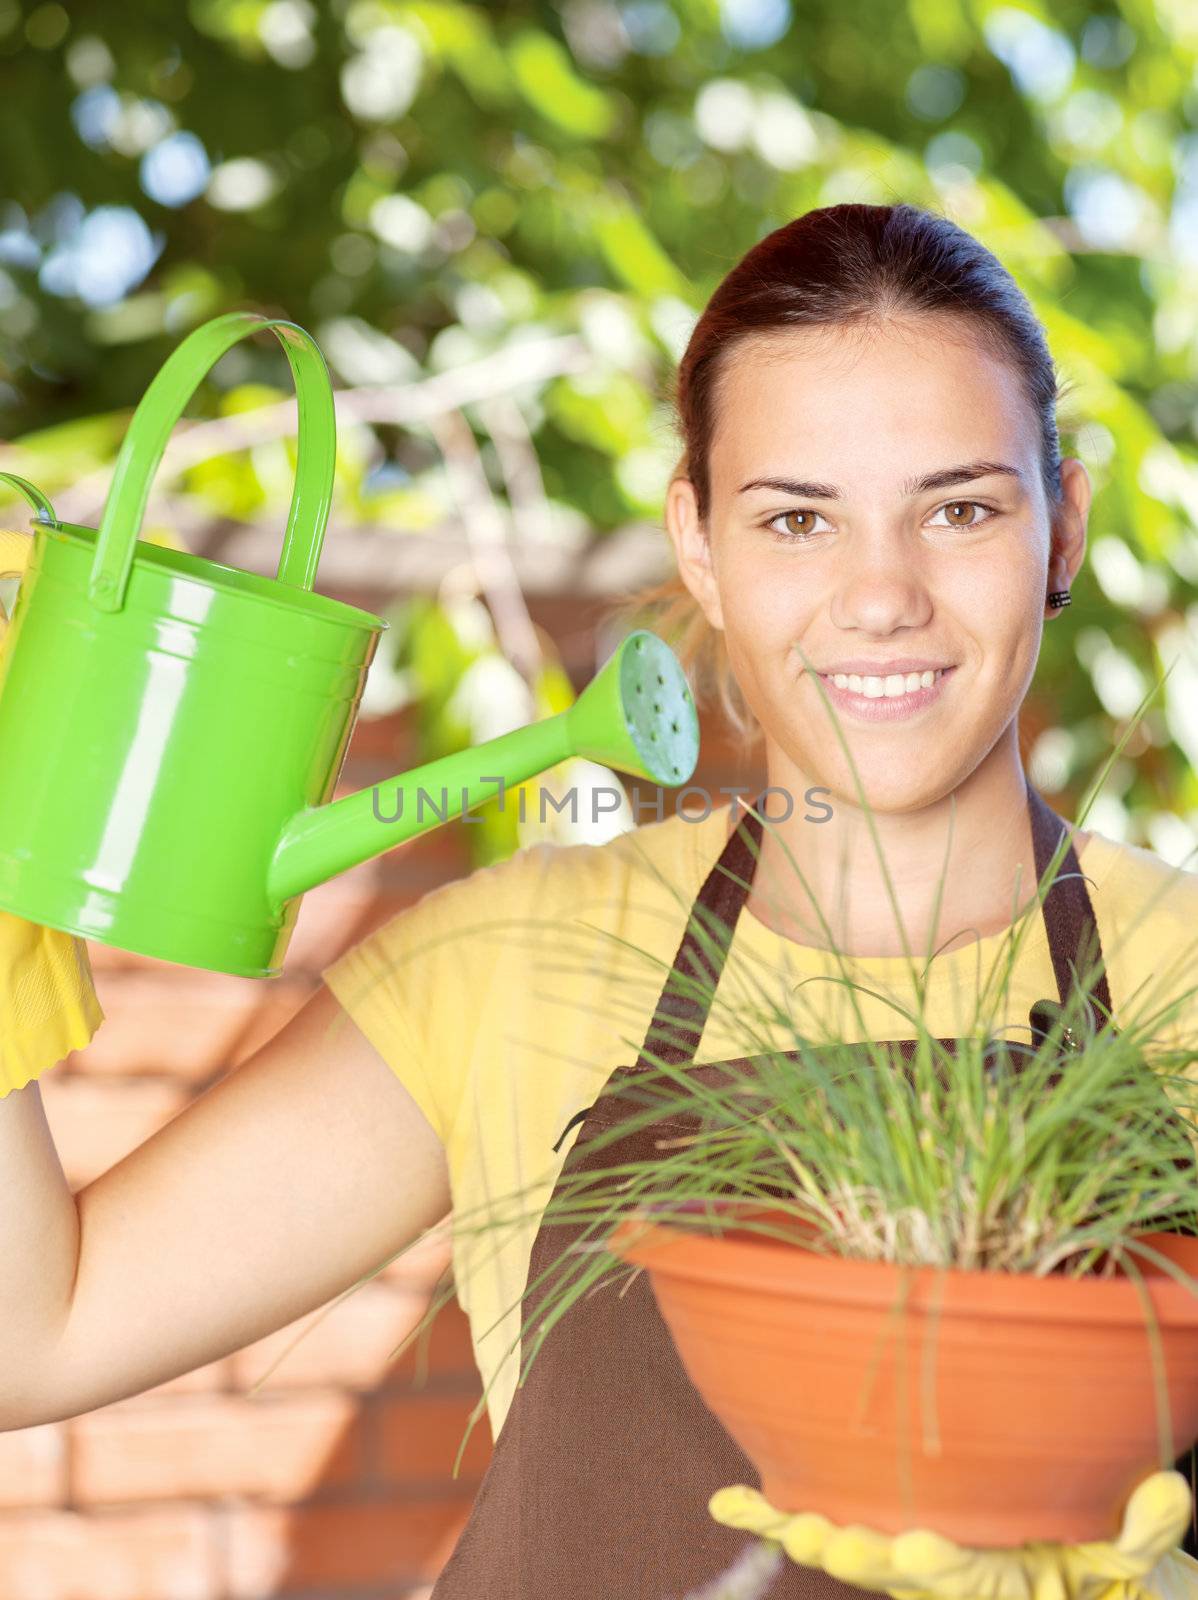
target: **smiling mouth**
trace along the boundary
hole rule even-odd
[[[920,672],[881,676],[837,673],[833,674],[821,674],[827,682],[840,689],[872,699],[898,698],[933,686],[951,667]]]

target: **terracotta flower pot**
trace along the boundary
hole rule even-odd
[[[649,1271],[655,1297],[689,1375],[709,1406],[759,1470],[762,1492],[779,1510],[819,1512],[839,1524],[862,1523],[891,1534],[923,1526],[969,1545],[1010,1546],[1030,1539],[1076,1541],[1116,1537],[1124,1504],[1140,1480],[1173,1462],[1198,1436],[1198,1297],[1164,1271],[1140,1262],[1144,1285],[1126,1276],[1105,1279],[900,1267],[828,1257],[802,1247],[802,1226],[782,1213],[754,1208],[752,1214],[794,1230],[794,1245],[735,1228],[720,1235],[633,1217],[614,1229],[609,1248]],[[1198,1278],[1198,1238],[1152,1233],[1144,1241]],[[1163,1386],[1154,1364],[1143,1294],[1152,1302],[1166,1374]],[[1173,1454],[1162,1455],[1157,1399],[1167,1391]]]

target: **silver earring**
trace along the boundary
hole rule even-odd
[[[1071,603],[1071,595],[1069,590],[1049,591],[1047,598],[1048,605],[1056,609],[1062,609]]]

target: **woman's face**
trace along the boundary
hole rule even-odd
[[[1068,587],[1083,555],[1090,484],[1080,461],[1062,463],[1065,502],[1053,522],[1041,480],[1037,420],[1012,367],[984,351],[960,324],[904,321],[861,330],[815,329],[756,336],[735,347],[722,370],[709,463],[711,499],[707,529],[698,523],[692,485],[680,478],[670,486],[667,521],[686,583],[725,638],[732,670],[765,735],[770,783],[825,786],[847,803],[857,803],[856,784],[820,689],[831,701],[871,806],[882,811],[918,810],[958,788],[1011,730],[1037,661],[1048,590]]]

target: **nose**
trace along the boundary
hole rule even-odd
[[[831,603],[831,620],[837,628],[882,637],[902,628],[916,628],[926,625],[932,614],[932,596],[919,551],[897,534],[881,533],[867,537],[844,553]]]

